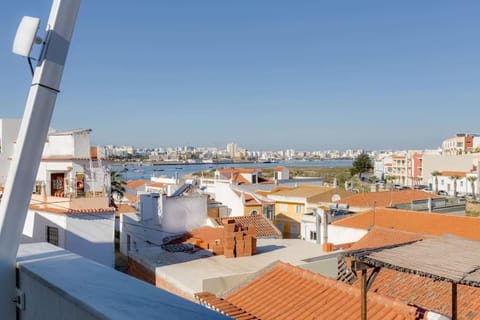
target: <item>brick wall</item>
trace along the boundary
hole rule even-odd
[[[128,259],[127,268],[127,273],[132,276],[136,278],[144,281],[153,285],[155,285],[155,275],[154,271],[148,269],[144,266],[135,260],[129,257]]]

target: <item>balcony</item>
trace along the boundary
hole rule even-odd
[[[227,317],[207,309],[197,304],[174,295],[141,281],[80,256],[46,243],[21,244],[17,258],[17,265],[19,290],[18,295],[23,298],[17,305],[17,319],[66,319],[73,320],[80,319],[84,320],[99,319],[197,319],[228,319]]]

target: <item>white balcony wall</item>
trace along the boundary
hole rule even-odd
[[[229,319],[224,316],[192,302],[169,293],[144,282],[75,254],[46,243],[21,244],[17,260],[17,267],[19,271],[20,290],[25,294],[25,308],[19,311],[19,318],[23,320],[50,319],[62,319],[77,320],[110,319],[121,320],[140,319],[144,320],[157,319]]]

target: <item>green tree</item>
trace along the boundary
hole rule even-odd
[[[360,179],[361,178],[363,173],[369,172],[373,169],[372,160],[369,155],[365,153],[360,153],[354,160],[352,164],[352,168],[350,170],[351,175],[353,176],[358,174]]]
[[[392,189],[393,189],[393,181],[397,178],[393,175],[387,175],[385,178],[385,179],[389,185],[389,188]]]
[[[454,196],[457,196],[457,180],[461,178],[459,175],[454,175],[450,176],[450,178],[453,182],[454,192]]]
[[[125,185],[126,183],[121,173],[116,171],[117,170],[111,170],[110,175],[111,180],[110,187],[110,198],[112,202],[114,196],[117,198],[121,198],[123,197],[125,192],[126,192]]]
[[[435,193],[439,194],[438,193],[438,176],[442,175],[440,171],[434,171],[430,174],[435,178]]]
[[[470,176],[468,177],[467,178],[467,179],[470,183],[471,184],[472,196],[473,200],[476,200],[475,187],[475,182],[477,179],[478,178],[474,176]]]

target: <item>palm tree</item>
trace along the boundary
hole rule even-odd
[[[457,180],[461,178],[459,175],[454,175],[450,176],[450,179],[453,180],[454,194],[454,196],[457,196]]]
[[[472,196],[473,200],[476,200],[475,187],[475,182],[477,179],[477,177],[473,176],[468,176],[467,179],[470,183],[471,184]]]
[[[431,174],[434,178],[435,176],[435,193],[438,194],[438,176],[442,175],[441,174],[441,172],[436,170],[431,173]]]
[[[393,181],[394,181],[396,177],[392,175],[389,175],[385,177],[385,179],[388,183],[389,182],[390,189],[393,189]]]
[[[123,197],[125,192],[126,192],[125,186],[126,182],[125,182],[121,173],[114,170],[111,170],[110,175],[111,180],[110,185],[110,198],[114,205],[113,198],[114,194],[116,198],[119,199]]]

